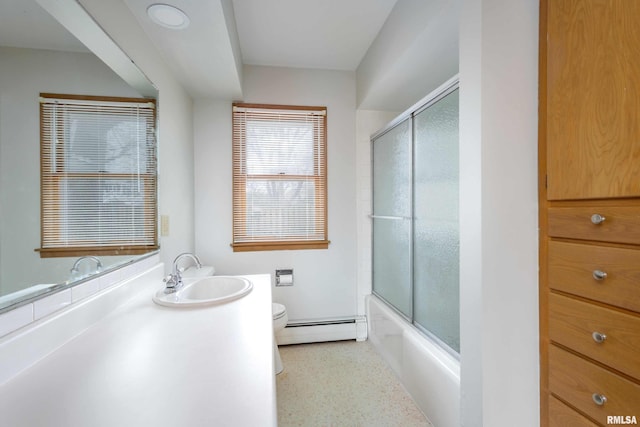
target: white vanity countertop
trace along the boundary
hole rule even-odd
[[[187,309],[162,307],[153,303],[150,294],[142,292],[78,336],[0,387],[0,424],[15,427],[61,426],[70,427],[108,427],[133,426],[138,427],[259,426],[277,426],[275,383],[273,371],[273,339],[270,276],[244,276],[253,282],[253,291],[243,298],[217,306]]]

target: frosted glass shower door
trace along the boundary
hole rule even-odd
[[[412,208],[411,193],[411,155],[412,150],[411,131],[411,123],[408,119],[398,125],[374,140],[373,147],[373,249],[373,291],[409,318],[412,316],[411,253],[411,212]]]
[[[457,88],[417,114],[414,118],[414,241],[414,322],[457,352],[460,350],[459,327],[459,142],[458,134],[459,96]]]

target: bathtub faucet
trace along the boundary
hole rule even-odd
[[[95,261],[96,265],[96,269],[95,272],[97,273],[101,271],[103,266],[102,265],[101,261],[95,256],[83,256],[79,258],[78,258],[73,265],[73,266],[70,271],[72,275],[75,275],[79,273],[79,266],[82,261],[87,260],[91,260]]]

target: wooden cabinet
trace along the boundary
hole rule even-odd
[[[638,408],[640,408],[640,385],[573,353],[556,346],[551,346],[549,350],[549,387],[552,394],[578,410],[601,425],[607,426],[607,416],[626,415],[637,415]]]
[[[640,25],[640,0],[540,0],[540,113],[539,117],[540,295],[541,405],[541,425],[546,426],[607,426],[612,416],[635,416],[640,423]]]
[[[551,290],[566,293],[619,307],[640,313],[640,249],[634,249],[570,242],[553,239],[548,242],[548,261],[547,266],[548,278],[545,285]]]
[[[593,360],[612,367],[621,372],[635,378],[640,378],[640,317],[634,316],[621,311],[555,293],[551,293],[549,297],[549,337],[551,341],[569,349],[577,352]]]
[[[640,206],[609,206],[603,205],[585,206],[575,205],[557,207],[552,205],[548,209],[548,234],[553,237],[564,237],[574,239],[605,241],[620,243],[640,244]],[[640,160],[638,164],[640,170]]]
[[[546,81],[548,162],[547,179],[549,200],[587,199],[640,196],[640,50],[640,34],[638,23],[640,19],[640,2],[633,0],[548,0],[546,22]]]
[[[597,427],[597,424],[594,423],[585,418],[557,399],[552,396],[549,396],[549,427]]]

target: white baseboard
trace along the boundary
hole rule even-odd
[[[312,323],[290,324],[283,330],[278,333],[276,337],[278,345],[283,345],[309,343],[349,340],[365,341],[367,337],[367,328],[366,319],[363,315],[355,318],[341,320],[321,321]]]

